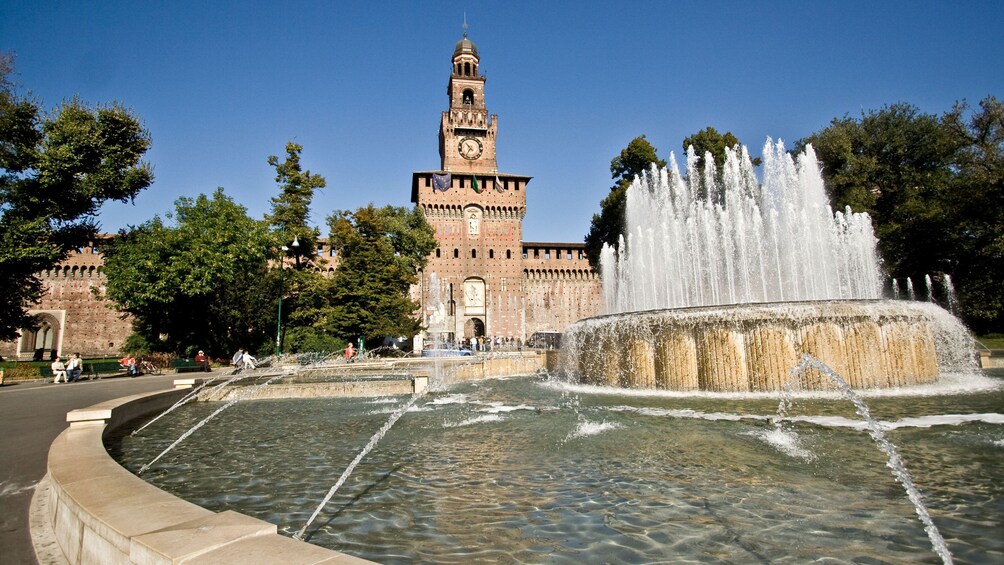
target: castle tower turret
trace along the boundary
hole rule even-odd
[[[468,172],[482,174],[497,173],[497,166],[495,144],[497,129],[497,115],[489,116],[485,101],[485,87],[486,79],[479,71],[480,61],[476,45],[469,39],[465,31],[462,39],[456,44],[453,55],[447,93],[449,97],[449,109],[443,113],[440,130],[440,145],[441,169],[450,172]]]

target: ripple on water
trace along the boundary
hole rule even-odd
[[[934,554],[909,502],[885,466],[885,457],[857,425],[853,407],[834,399],[797,398],[781,431],[774,427],[777,398],[752,399],[631,395],[574,391],[513,378],[428,396],[389,431],[330,501],[308,533],[310,542],[383,563],[452,562],[648,563],[685,561],[766,562],[932,562]],[[173,493],[214,510],[233,509],[274,522],[288,535],[298,530],[340,474],[388,417],[373,408],[401,404],[347,398],[239,403],[152,467],[144,478]],[[958,563],[1004,562],[1004,424],[1004,394],[998,390],[967,395],[869,399],[869,403],[901,453]],[[135,470],[216,407],[201,403],[181,408],[135,437],[109,440],[125,466]]]

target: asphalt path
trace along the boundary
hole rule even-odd
[[[26,564],[37,563],[29,532],[29,507],[36,484],[46,475],[48,450],[52,442],[67,426],[66,413],[74,409],[82,408],[107,400],[137,394],[173,388],[173,380],[180,376],[171,373],[159,376],[146,375],[135,378],[122,377],[80,382],[54,384],[37,381],[6,384],[0,388],[0,564]],[[210,376],[214,373],[199,373],[200,377]]]

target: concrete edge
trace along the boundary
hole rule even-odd
[[[120,398],[68,413],[69,425],[50,446],[46,488],[36,488],[40,511],[39,517],[48,527],[32,528],[32,536],[40,562],[94,564],[121,563],[177,563],[182,562],[247,563],[249,558],[268,556],[270,561],[288,563],[371,563],[361,559],[278,535],[276,525],[234,512],[214,513],[159,490],[122,467],[110,457],[102,443],[106,432],[136,417],[166,409],[185,393],[184,388]]]
[[[38,564],[45,565],[68,565],[66,558],[58,544],[51,524],[47,517],[49,516],[49,504],[51,493],[51,482],[47,473],[36,485],[29,508],[29,531]]]

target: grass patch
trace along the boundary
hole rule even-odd
[[[977,343],[977,347],[981,348],[998,349],[1004,349],[1004,334],[996,333],[976,337]]]

